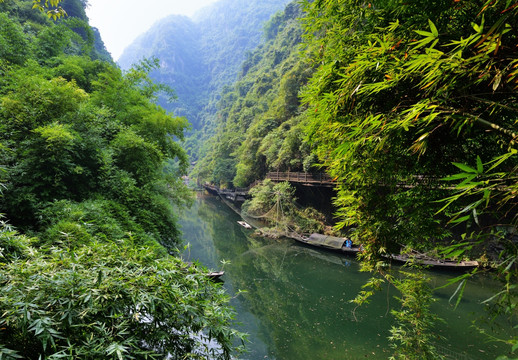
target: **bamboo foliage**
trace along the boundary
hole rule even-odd
[[[485,255],[490,245],[505,248],[498,258],[492,255],[504,280],[501,294],[491,299],[500,311],[511,317],[515,315],[516,293],[514,284],[517,275],[512,266],[518,256],[513,238],[518,222],[516,215],[516,198],[518,94],[518,3],[512,0],[478,1],[386,1],[322,0],[305,2],[305,51],[309,64],[318,68],[303,94],[303,102],[308,108],[308,137],[323,164],[339,184],[336,202],[339,228],[354,227],[356,240],[364,244],[366,251],[363,257],[365,270],[376,270],[387,281],[381,254],[398,250],[402,245],[424,250],[434,248],[453,258]],[[365,292],[356,299],[357,303],[366,302],[372,286],[367,284]],[[449,231],[455,227],[465,233],[456,237]],[[399,358],[412,358],[410,346]],[[395,284],[404,292],[412,288]],[[516,345],[516,338],[505,340]],[[431,182],[422,182],[422,178],[431,178]],[[405,341],[406,335],[398,338]]]
[[[130,240],[125,243],[92,243],[74,250],[65,246],[51,247],[44,253],[37,250],[20,241],[18,246],[21,257],[14,261],[10,261],[0,255],[0,261],[7,260],[3,265],[1,281],[0,307],[2,314],[0,321],[0,356],[7,359],[44,357],[49,358],[115,359],[130,358],[140,359],[149,358],[197,359],[201,358],[228,359],[232,344],[229,338],[233,331],[225,325],[225,318],[234,316],[231,310],[223,304],[229,300],[222,287],[211,287],[210,280],[194,267],[187,269],[185,264],[175,258],[167,256],[159,257],[154,247],[136,246]],[[0,227],[0,245],[4,245],[6,237],[18,240],[25,239]],[[208,346],[211,341],[219,342],[220,347],[216,349]]]
[[[425,9],[426,5],[418,1],[403,4],[382,2],[366,5],[352,1],[322,1],[306,4],[306,52],[320,67],[304,94],[304,101],[310,108],[308,115],[312,121],[308,131],[322,161],[347,189],[354,185],[387,181],[387,176],[399,180],[411,174],[424,174],[447,175],[454,170],[447,159],[457,162],[473,161],[479,155],[487,159],[502,154],[514,146],[516,114],[516,20],[516,7],[504,2],[493,2],[476,6],[472,4],[443,4],[430,13],[418,12],[411,14],[415,6]],[[396,156],[401,157],[398,165],[388,170],[389,162]],[[446,156],[434,155],[432,147],[443,148]],[[465,149],[456,153],[457,147],[453,142],[464,142]],[[447,15],[453,20],[450,26],[441,19]],[[472,152],[469,147],[481,149],[477,155]],[[433,169],[427,162],[440,163]],[[440,139],[446,133],[450,139]],[[341,226],[352,225],[345,221]],[[416,163],[415,158],[424,160]]]

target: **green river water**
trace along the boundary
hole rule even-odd
[[[399,303],[393,298],[394,289],[386,289],[375,296],[371,303],[355,310],[350,300],[354,298],[368,278],[368,274],[359,272],[359,266],[356,259],[339,254],[306,247],[288,239],[276,240],[252,236],[253,232],[238,225],[239,216],[216,197],[199,194],[195,204],[183,214],[180,221],[186,244],[190,244],[183,256],[185,260],[198,261],[213,270],[222,270],[222,260],[229,261],[224,266],[224,286],[232,297],[240,290],[247,291],[234,297],[231,302],[237,312],[238,329],[249,334],[248,353],[241,355],[240,359],[314,360],[325,359],[387,359],[391,353],[387,339],[393,318],[389,309],[398,308]],[[434,292],[438,300],[433,306],[433,310],[445,321],[437,325],[437,346],[448,359],[493,359],[509,351],[508,347],[496,342],[491,342],[473,326],[473,321],[484,316],[482,301],[488,298],[496,285],[489,277],[480,277],[468,284],[463,298],[456,310],[449,300],[456,287],[443,288]],[[430,272],[434,286],[438,287],[457,274]],[[500,330],[500,334],[510,331],[512,325],[506,324],[506,330]]]

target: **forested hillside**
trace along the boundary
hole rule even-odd
[[[188,204],[191,196],[179,177],[186,172],[187,160],[185,152],[178,144],[187,125],[185,119],[171,116],[162,108],[155,105],[158,93],[168,92],[168,87],[152,83],[148,73],[158,66],[152,61],[141,62],[123,73],[109,58],[97,34],[88,24],[84,11],[87,1],[61,0],[62,10],[48,9],[45,1],[40,2],[43,12],[33,8],[33,0],[0,0],[0,350],[0,358],[17,359],[67,358],[72,359],[159,358],[207,358],[209,352],[216,358],[229,359],[235,334],[228,326],[232,316],[224,290],[210,281],[197,266],[187,265],[172,255],[181,242],[174,208]],[[220,344],[217,355],[204,345],[209,342]]]
[[[198,116],[203,107],[208,95],[207,82],[209,78],[208,67],[202,55],[201,30],[191,19],[183,16],[172,15],[163,19],[157,23],[147,32],[138,37],[124,52],[118,62],[122,69],[128,69],[135,63],[145,58],[157,58],[160,62],[160,68],[151,72],[151,77],[157,81],[165,83],[173,87],[177,98],[173,100],[165,96],[159,96],[158,103],[169,111],[173,111],[176,116],[186,116],[195,127],[198,123]]]
[[[248,54],[240,69],[239,79],[234,85],[225,88],[219,101],[215,127],[217,132],[209,142],[205,143],[200,154],[201,159],[194,169],[195,175],[222,186],[246,186],[255,181],[263,178],[267,171],[311,171],[316,159],[312,154],[304,133],[305,117],[300,106],[299,91],[306,83],[314,70],[301,59],[299,46],[302,40],[302,28],[298,19],[303,15],[299,5],[293,1],[284,11],[277,14],[265,25],[265,43]]]
[[[260,42],[264,23],[277,11],[282,9],[289,0],[263,0],[259,1],[241,0],[220,0],[195,15],[192,20],[185,17],[171,16],[160,21],[128,47],[124,52],[118,62],[123,69],[127,69],[134,63],[151,56],[159,58],[161,67],[150,75],[154,80],[168,84],[175,89],[177,101],[169,102],[163,97],[158,101],[164,108],[178,116],[186,116],[195,131],[212,122],[210,118],[215,112],[215,102],[223,86],[234,82],[240,66],[245,57],[246,51],[254,49]]]

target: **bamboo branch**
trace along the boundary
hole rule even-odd
[[[440,110],[444,113],[448,113],[466,116],[474,120],[484,126],[492,129],[497,131],[502,134],[511,137],[510,144],[515,144],[518,139],[518,134],[508,129],[501,127],[501,126],[481,118],[479,116],[470,114],[455,109],[445,108]]]
[[[504,128],[498,125],[488,121],[476,116],[470,115],[475,121],[485,126],[495,130],[512,138],[511,143],[514,144],[516,139],[518,138],[518,134],[517,134],[510,130]]]

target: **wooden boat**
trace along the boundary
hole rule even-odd
[[[458,261],[446,259],[438,259],[418,253],[412,253],[408,254],[394,254],[386,255],[385,258],[402,263],[408,263],[412,261],[421,265],[431,267],[435,269],[466,270],[472,269],[479,266],[478,261]],[[289,237],[294,239],[299,242],[304,244],[340,252],[347,254],[354,255],[362,251],[361,245],[352,244],[350,240],[346,238],[328,236],[314,233],[308,236],[293,234],[289,234]]]
[[[252,229],[252,226],[251,225],[244,221],[237,221],[237,223],[247,229]]]
[[[208,273],[206,276],[213,280],[219,280],[221,276],[225,275],[224,274],[224,271],[215,271]]]
[[[211,271],[207,273],[204,275],[211,279],[216,281],[220,280],[220,277],[224,275],[224,271]],[[182,270],[187,271],[192,266],[194,266],[193,262],[189,261],[184,262],[187,266],[183,268],[182,269]]]
[[[386,258],[393,260],[397,262],[404,263],[414,262],[421,265],[425,266],[429,266],[436,269],[460,269],[467,270],[475,268],[479,266],[478,261],[459,261],[447,259],[438,259],[434,258],[421,254],[412,254],[404,254],[394,255],[396,254],[387,255]]]
[[[306,236],[294,234],[290,234],[289,238],[292,238],[301,243],[317,247],[320,247],[329,250],[336,251],[348,254],[356,254],[361,251],[361,246],[356,245],[352,244],[351,240],[345,238],[330,236],[314,233],[312,235]]]

